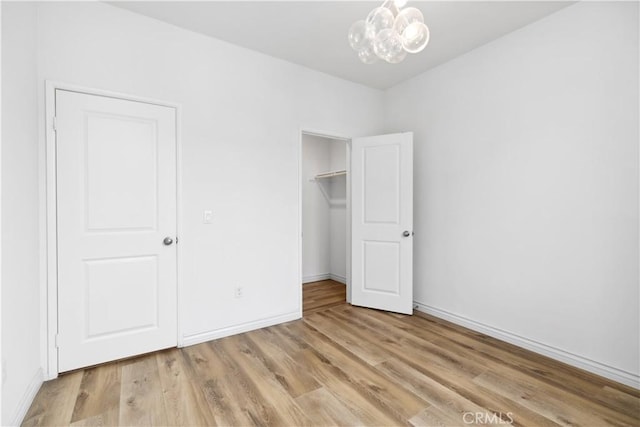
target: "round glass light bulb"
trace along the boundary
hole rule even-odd
[[[373,43],[370,42],[358,51],[358,56],[361,61],[365,64],[372,64],[378,61],[378,58],[374,51],[373,47]]]
[[[422,13],[419,9],[412,7],[401,10],[395,19],[394,24],[394,28],[399,34],[403,34],[404,30],[411,24],[415,22],[419,22],[424,23],[424,18]]]
[[[374,51],[377,56],[382,59],[389,62],[390,59],[400,55],[399,52],[403,50],[402,39],[396,31],[392,29],[384,29],[377,34],[373,44]]]
[[[350,28],[348,34],[348,38],[350,46],[355,50],[358,51],[365,46],[367,42],[373,38],[374,34],[370,25],[363,20],[359,20],[354,23]]]
[[[396,64],[401,62],[406,58],[408,54],[406,50],[402,49],[400,49],[395,51],[386,58],[387,62],[391,63],[392,64]]]
[[[371,26],[373,34],[376,35],[382,30],[387,29],[393,27],[394,23],[394,18],[393,14],[390,10],[385,7],[378,7],[371,11],[367,17],[366,22],[368,24]]]
[[[399,11],[399,9],[394,2],[385,2],[385,6],[384,7],[390,10],[392,13],[394,17],[398,15]]]
[[[414,22],[407,26],[402,34],[402,45],[405,50],[410,53],[417,53],[423,50],[429,42],[430,34],[428,27],[424,23],[418,22]]]

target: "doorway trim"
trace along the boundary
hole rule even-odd
[[[345,165],[347,173],[346,178],[346,269],[346,302],[351,303],[351,195],[351,143],[352,137],[343,135],[328,131],[324,131],[302,126],[299,130],[298,137],[298,227],[297,235],[298,237],[298,276],[299,308],[300,319],[303,315],[303,295],[302,291],[303,283],[303,275],[302,268],[303,260],[302,237],[302,178],[303,135],[314,136],[328,139],[344,141],[346,144],[346,154]]]
[[[181,114],[182,108],[180,104],[106,90],[86,87],[55,81],[45,80],[44,131],[44,182],[40,197],[40,203],[44,208],[46,216],[41,236],[45,254],[44,264],[46,272],[45,281],[41,287],[43,295],[41,299],[42,308],[41,313],[45,313],[41,341],[41,347],[45,353],[43,370],[45,380],[56,379],[59,373],[58,366],[57,338],[58,330],[58,278],[57,229],[57,187],[55,118],[56,106],[56,90],[62,90],[97,96],[106,97],[173,108],[175,112],[176,126],[176,223],[177,237],[182,237],[182,173]],[[181,321],[181,305],[183,262],[179,244],[176,249],[177,274],[176,279],[177,336],[176,343],[178,347],[183,347],[183,337]]]

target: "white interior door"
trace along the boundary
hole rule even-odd
[[[58,369],[62,372],[177,345],[177,314],[176,185],[176,128],[174,108],[56,89],[57,215],[58,263]]]
[[[413,133],[402,133],[353,139],[351,155],[352,242],[352,263],[351,280],[352,304],[367,307],[408,314],[412,314],[413,294],[412,263],[413,249]]]

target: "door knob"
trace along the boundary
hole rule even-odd
[[[172,244],[173,243],[173,239],[169,237],[165,237],[163,241],[164,245],[167,245],[168,246]]]
[[[406,231],[406,229],[403,233],[404,238],[405,237],[407,237],[411,236],[412,233],[410,231]]]

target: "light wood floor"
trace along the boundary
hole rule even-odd
[[[303,316],[338,305],[346,303],[346,286],[333,280],[324,280],[303,285]]]
[[[43,385],[25,419],[24,425],[207,425],[234,426],[267,425],[300,426],[305,425],[407,425],[462,426],[476,424],[539,426],[605,426],[640,425],[640,392],[482,335],[428,316],[403,316],[336,303],[344,294],[344,287],[331,282],[304,286],[305,314],[301,320],[181,349],[173,349],[67,374]]]

